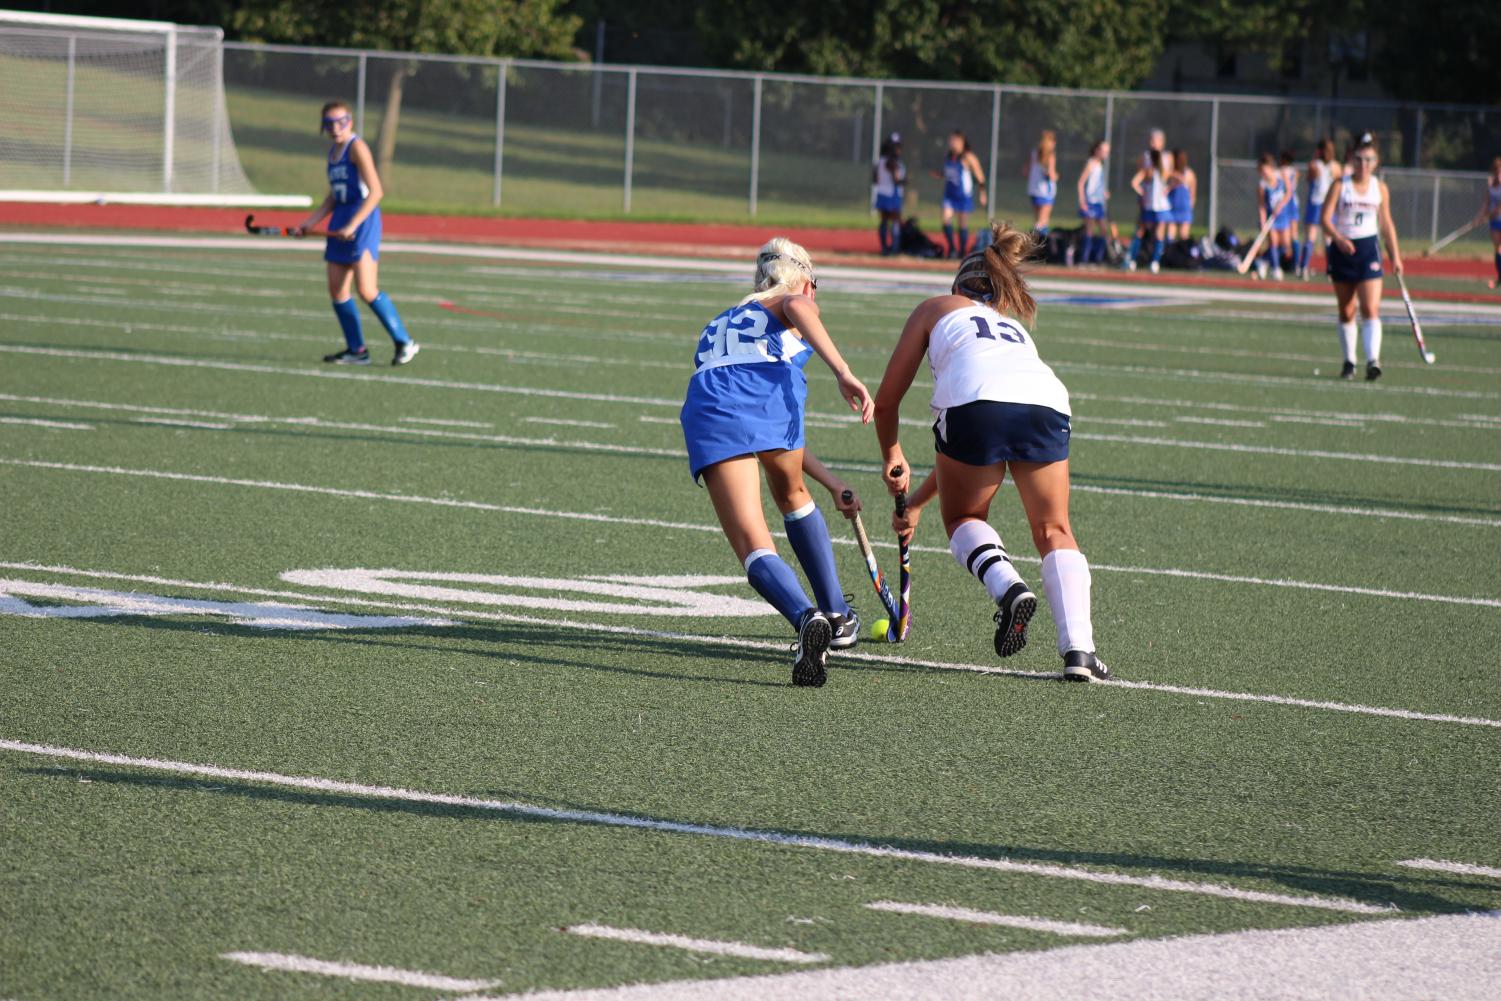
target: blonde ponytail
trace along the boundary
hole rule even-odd
[[[953,285],[953,292],[986,303],[999,312],[1010,314],[1030,326],[1035,318],[1037,306],[1019,266],[1037,247],[1035,238],[1004,223],[991,223],[991,243],[982,250],[975,250],[963,260]]]

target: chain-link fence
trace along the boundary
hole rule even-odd
[[[1120,218],[1134,215],[1129,184],[1152,128],[1165,130],[1169,149],[1184,149],[1199,178],[1196,225],[1254,226],[1254,172],[1244,165],[1264,151],[1290,150],[1304,163],[1317,139],[1327,136],[1341,149],[1362,131],[1376,134],[1400,229],[1421,238],[1443,235],[1474,215],[1485,165],[1501,150],[1501,108],[1401,105],[1375,102],[1066,90],[1002,85],[967,85],[434,56],[228,43],[223,56],[231,124],[247,172],[261,190],[316,192],[324,184],[316,128],[319,97],[352,101],[358,128],[375,148],[387,190],[408,206],[495,208],[552,215],[630,214],[660,218],[729,220],[754,216],[815,224],[858,224],[869,212],[871,168],[884,135],[901,132],[909,177],[909,213],[934,216],[943,183],[935,177],[949,132],[963,130],[984,167],[991,215],[1022,221],[1031,219],[1024,174],[1028,155],[1044,128],[1057,132],[1060,180],[1056,225],[1074,219],[1077,180],[1092,142],[1107,137],[1114,146],[1108,177]]]

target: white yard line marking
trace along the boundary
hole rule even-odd
[[[1396,862],[1398,865],[1410,868],[1501,879],[1501,867],[1492,867],[1459,862],[1425,859],[1413,859]]]
[[[1369,463],[1392,464],[1463,470],[1474,470],[1492,472],[1501,471],[1501,464],[1412,457],[1390,456],[1382,455],[1229,443],[1172,439],[1143,436],[1086,433],[1073,435],[1075,439],[1081,439],[1122,443],[1292,457],[1343,460]]]
[[[82,761],[369,798],[450,806],[593,825],[722,838],[730,840],[903,861],[936,864],[1154,890],[1189,893],[1233,900],[1352,913],[1384,915],[1398,912],[1395,907],[1332,897],[1291,895],[1244,889],[1221,884],[1192,882],[1153,875],[1142,876],[1059,865],[897,848],[835,838],[677,821],[609,812],[545,807],[532,804],[345,781],[93,751],[0,738],[0,750],[45,757]]]
[[[141,416],[133,419],[136,423],[183,428],[214,430],[228,430],[232,424],[189,420],[177,418]]]
[[[1352,411],[1330,411],[1288,407],[1273,407],[1213,401],[1197,401],[1136,396],[1071,392],[1071,398],[1079,400],[1130,404],[1156,408],[1199,409],[1220,412],[1247,413],[1266,415],[1288,415],[1337,420],[1447,427],[1474,430],[1475,415],[1459,415],[1463,420],[1418,417],[1388,412],[1359,413]],[[1501,421],[1501,417],[1481,418],[1485,420]]]
[[[735,637],[680,633],[609,623],[552,618],[361,597],[260,588],[217,582],[196,582],[162,577],[19,562],[0,562],[0,567],[24,571],[70,575],[277,598],[434,614],[457,620],[477,620],[507,622],[590,633],[599,633],[690,642],[707,646],[786,653],[786,644]],[[1501,720],[1378,707],[1267,694],[1238,692],[1119,679],[1104,684],[1123,689],[1168,693],[1200,699],[1206,698],[1254,702],[1388,718],[1501,728]],[[1026,671],[993,666],[939,661],[853,650],[839,653],[841,659],[881,665],[983,674],[1034,680],[1059,680],[1059,673]]]
[[[1179,416],[1174,418],[1175,422],[1202,425],[1244,428],[1266,428],[1265,422],[1192,416]]]
[[[534,417],[528,417],[523,419],[527,423],[597,429],[613,429],[618,426],[612,423],[580,420]]]
[[[640,415],[637,420],[642,423],[665,425],[677,427],[681,427],[681,422],[679,418],[658,417],[647,415]]]
[[[1058,921],[1024,916],[1016,916],[952,906],[925,904],[915,904],[892,901],[877,901],[864,905],[869,909],[892,913],[923,916],[971,923],[1002,926],[1050,933],[1065,936],[1096,937],[1111,937],[1127,934],[1126,929],[1082,923]]]
[[[96,427],[87,424],[52,420],[10,417],[0,416],[0,424],[41,427],[50,430],[72,430],[93,431]]]
[[[181,481],[416,504],[612,524],[693,531],[712,535],[720,532],[718,526],[511,506],[447,498],[395,494],[373,491],[140,469],[5,458],[0,456],[0,465]],[[1115,572],[1318,591],[1482,607],[1501,607],[1501,598],[1455,596],[1288,579],[1275,579],[1181,568],[1166,568],[1092,563],[1092,571]],[[912,550],[945,555],[949,550],[940,547],[917,545]],[[842,535],[833,539],[835,544],[854,545],[854,541]],[[1013,561],[1039,563],[1038,558],[1016,555]],[[894,548],[894,543],[877,542],[877,548]],[[784,533],[772,533],[785,539]]]
[[[1138,1001],[1167,998],[1177,1001],[1265,1001],[1269,999],[1394,1001],[1441,997],[1445,1001],[1494,1001],[1501,974],[1501,914],[1464,914],[1401,920],[1362,921],[1331,925],[1068,945],[1035,951],[985,954],[965,957],[619,987],[536,992],[526,995],[526,1001],[846,1001],[855,997],[932,1001]],[[476,996],[464,1001],[500,1001]]]
[[[501,984],[500,980],[463,979],[425,972],[339,961],[327,961],[299,955],[265,952],[235,951],[220,954],[220,958],[266,970],[319,975],[363,982],[389,983],[432,990],[456,992],[493,989]]]
[[[398,419],[403,422],[448,427],[466,428],[484,430],[492,429],[494,425],[491,422],[425,418],[405,416]]]
[[[211,411],[140,405],[122,404],[99,401],[7,394],[0,394],[0,400],[7,401],[36,403],[56,406],[144,413],[152,413],[191,417],[203,417],[240,422],[260,422],[269,419],[260,415],[236,414]]]
[[[564,931],[572,935],[633,943],[675,948],[693,952],[779,962],[805,964],[827,962],[830,957],[821,953],[808,953],[789,948],[768,948],[733,942],[693,938],[680,935],[590,924],[567,926]]]
[[[1323,426],[1360,428],[1367,427],[1363,420],[1325,417],[1310,417],[1282,414],[1270,415],[1270,421],[1284,423],[1296,423]]]

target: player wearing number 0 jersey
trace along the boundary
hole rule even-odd
[[[1379,160],[1373,143],[1363,141],[1353,153],[1350,173],[1337,182],[1323,206],[1322,226],[1329,241],[1327,252],[1327,269],[1335,291],[1339,315],[1339,331],[1343,360],[1341,378],[1352,379],[1356,370],[1355,317],[1358,303],[1368,382],[1381,378],[1380,356],[1382,329],[1379,311],[1382,292],[1381,237],[1385,236],[1393,268],[1400,275],[1403,265],[1389,208],[1390,199],[1385,183],[1374,175]]]
[[[1037,306],[1018,268],[1033,246],[1020,231],[997,224],[989,246],[964,258],[949,294],[927,299],[909,317],[877,393],[875,415],[887,486],[894,493],[909,489],[910,469],[898,440],[900,404],[926,356],[933,378],[935,470],[909,498],[906,516],[895,519],[894,528],[909,538],[925,506],[936,494],[955,561],[980,581],[996,605],[994,645],[998,656],[1008,657],[1025,646],[1027,625],[1036,609],[1037,599],[1014,568],[997,532],[987,522],[990,505],[1009,468],[1042,559],[1043,586],[1054,614],[1066,680],[1089,681],[1109,678],[1109,670],[1096,656],[1090,613],[1090,573],[1071,530],[1068,513],[1070,408],[1067,390],[1041,358],[1023,321],[1032,321]]]
[[[391,299],[377,287],[378,262],[382,225],[379,205],[383,192],[368,145],[355,134],[348,105],[334,100],[323,106],[321,127],[334,141],[326,161],[329,193],[317,210],[295,229],[296,235],[303,236],[326,217],[329,221],[325,250],[326,272],[333,308],[346,341],[346,349],[323,357],[326,363],[369,365],[371,359],[363,339],[360,317],[352,293],[357,291],[396,344],[392,365],[404,365],[417,355],[420,346],[410,337]]]
[[[839,583],[828,528],[803,481],[804,471],[831,491],[836,506],[849,517],[860,508],[858,498],[842,500],[847,486],[805,450],[803,416],[807,390],[804,366],[815,353],[835,372],[840,394],[865,423],[871,419],[872,403],[866,387],[854,377],[823,326],[815,299],[817,285],[807,251],[788,240],[776,237],[758,254],[753,293],[717,316],[702,331],[695,355],[695,368],[680,415],[692,477],[705,483],[722,527],[753,588],[794,626],[799,637],[792,677],[794,684],[815,687],[825,683],[827,649],[854,645],[860,624]],[[760,470],[764,470],[772,498],[782,512],[788,539],[815,592],[817,603],[810,601],[790,566],[778,556],[765,520],[760,493]]]

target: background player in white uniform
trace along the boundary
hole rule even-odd
[[[1056,198],[1058,177],[1056,147],[1056,133],[1052,130],[1044,130],[1041,134],[1038,146],[1030,152],[1023,174],[1027,179],[1027,192],[1034,208],[1034,230],[1044,237],[1049,233],[1051,216]]]
[[[1501,156],[1493,160],[1487,179],[1487,191],[1482,201],[1482,207],[1475,219],[1476,225],[1489,220],[1489,233],[1493,244],[1496,278],[1487,282],[1488,287],[1494,289],[1501,285]]]
[[[872,180],[874,187],[874,206],[879,214],[878,236],[883,256],[900,251],[902,213],[904,205],[906,169],[901,156],[901,135],[893,131],[882,146],[879,158],[873,169]]]
[[[1106,166],[1110,152],[1109,141],[1099,141],[1094,144],[1077,181],[1077,190],[1079,205],[1079,214],[1083,222],[1085,241],[1082,264],[1104,262],[1106,253],[1107,243],[1106,227],[1108,191],[1106,187]]]
[[[841,396],[868,423],[873,408],[867,388],[851,373],[821,322],[815,299],[817,285],[807,251],[789,240],[778,238],[768,242],[758,255],[753,293],[712,319],[700,335],[693,372],[680,417],[692,475],[704,481],[721,525],[753,588],[798,630],[799,643],[792,676],[794,684],[816,687],[825,683],[825,657],[830,645],[853,645],[859,630],[858,620],[842,595],[826,524],[803,482],[805,470],[829,487],[842,510],[857,507],[842,502],[843,485],[805,451],[803,421],[806,387],[803,367],[814,352],[834,371]],[[762,468],[794,551],[816,593],[817,604],[809,600],[791,567],[777,555],[763,512],[760,488]],[[843,632],[850,642],[837,642]]]
[[[1319,142],[1307,168],[1308,187],[1307,202],[1304,208],[1303,221],[1307,228],[1306,238],[1300,247],[1296,265],[1296,276],[1306,281],[1309,277],[1309,264],[1316,239],[1321,237],[1321,225],[1323,204],[1334,181],[1338,179],[1343,171],[1335,158],[1335,148],[1332,140],[1325,138]]]
[[[1375,380],[1381,376],[1380,358],[1382,331],[1379,309],[1382,293],[1382,278],[1380,238],[1385,236],[1394,272],[1401,274],[1403,265],[1396,232],[1390,213],[1390,199],[1386,184],[1374,175],[1379,160],[1374,144],[1364,141],[1353,151],[1350,173],[1338,181],[1324,202],[1322,225],[1328,240],[1328,272],[1334,286],[1339,314],[1339,331],[1343,360],[1341,379],[1353,378],[1356,366],[1355,340],[1357,303],[1361,317],[1361,334],[1367,362],[1366,380]]]
[[[922,509],[936,493],[955,561],[983,584],[995,605],[995,652],[1008,657],[1025,646],[1027,624],[1036,609],[1036,599],[1008,558],[998,533],[987,522],[990,505],[1009,468],[1041,556],[1043,584],[1057,625],[1059,650],[1068,680],[1090,681],[1109,677],[1108,669],[1096,656],[1090,613],[1090,573],[1070,528],[1068,454],[1070,406],[1066,389],[1040,357],[1023,323],[1034,319],[1036,305],[1017,266],[1032,249],[1031,239],[1006,225],[996,224],[990,245],[964,258],[949,294],[926,299],[910,315],[887,367],[876,401],[876,422],[888,490],[903,491],[910,486],[910,468],[898,440],[900,405],[926,355],[935,382],[932,399],[936,456],[934,472],[909,499],[907,518],[894,521],[897,531],[908,535],[917,525]]]

